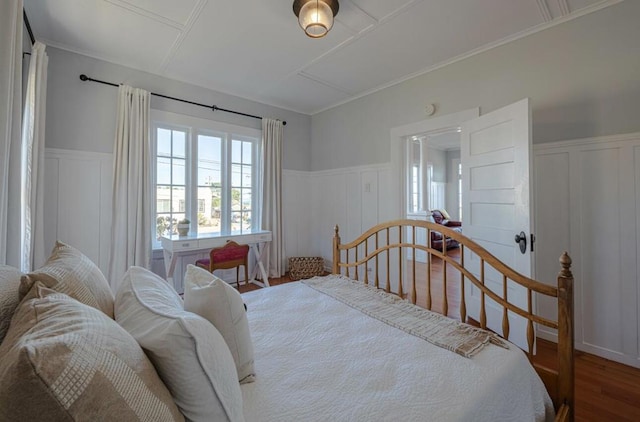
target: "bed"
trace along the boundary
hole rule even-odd
[[[516,273],[472,240],[448,228],[425,221],[396,220],[377,225],[347,244],[342,243],[336,225],[333,241],[332,274],[243,294],[255,349],[256,382],[241,385],[246,420],[274,421],[291,420],[319,421],[324,420],[364,421],[379,420],[490,421],[573,421],[573,325],[571,260],[565,252],[560,259],[561,269],[555,286],[536,281]],[[535,347],[535,327],[538,323],[558,330],[558,371],[531,363]],[[507,342],[513,329],[510,324],[516,314],[525,319],[527,347],[523,350]],[[445,315],[449,314],[447,284],[459,283],[461,295],[456,318],[442,319],[432,312],[437,308]],[[430,246],[431,230],[458,241],[461,253],[457,259],[449,251],[435,249]],[[558,303],[558,317],[554,321],[535,313],[535,295],[550,297]],[[468,283],[475,287],[480,296],[480,309],[476,320],[466,313],[465,287]],[[527,306],[517,306],[507,299],[507,283],[516,283],[527,292]],[[487,306],[503,308],[501,330],[487,331]],[[484,276],[490,272],[502,274],[504,290],[497,292],[488,287]],[[432,277],[432,271],[418,277],[420,265],[431,267],[437,260],[444,269],[444,277]],[[472,255],[481,263],[479,272],[465,267],[465,258]],[[458,271],[460,276],[452,280],[446,269]],[[424,254],[425,264],[418,262],[418,254]],[[454,319],[473,323],[462,325]]]

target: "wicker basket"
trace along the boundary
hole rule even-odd
[[[310,278],[316,276],[324,275],[324,259],[321,257],[290,257],[288,259],[289,275],[291,280],[296,280]]]

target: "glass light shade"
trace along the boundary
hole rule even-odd
[[[303,5],[300,10],[299,17],[299,24],[308,36],[315,38],[323,37],[333,26],[333,14],[331,9],[323,0],[312,0]]]

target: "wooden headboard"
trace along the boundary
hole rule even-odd
[[[441,314],[448,315],[447,283],[460,282],[460,321],[469,321],[465,293],[465,284],[470,283],[480,291],[479,326],[487,330],[486,297],[502,310],[502,328],[496,333],[508,341],[510,333],[509,313],[516,314],[526,319],[526,341],[528,347],[524,349],[531,361],[534,353],[535,337],[534,324],[540,324],[557,330],[558,338],[557,359],[558,371],[533,364],[545,385],[556,409],[556,421],[574,421],[574,365],[573,276],[570,269],[571,259],[565,251],[560,258],[561,269],[555,286],[537,281],[516,272],[474,241],[448,227],[425,221],[404,219],[382,223],[371,228],[350,243],[342,244],[337,225],[334,233],[332,273],[345,275],[410,300],[415,304],[417,295],[416,260],[412,259],[410,264],[404,265],[409,252],[413,258],[420,251],[426,253],[426,264],[428,268],[425,279],[418,282],[425,283],[426,302],[418,304],[432,310],[434,285],[430,269],[434,257],[441,261],[444,268],[438,282],[443,283],[434,290],[441,293]],[[558,315],[556,321],[537,314],[533,306],[534,296],[545,296],[557,301]],[[458,242],[461,250],[458,260],[447,254],[446,241],[442,241],[443,250],[431,248],[431,231],[440,233],[445,238],[451,238]],[[526,289],[527,304],[524,308],[509,301],[507,285],[510,281]],[[485,269],[490,267],[502,275],[502,292],[493,290],[485,284]],[[465,266],[465,256],[478,257],[480,270],[474,272]],[[457,270],[460,278],[456,281],[447,279],[447,268]]]

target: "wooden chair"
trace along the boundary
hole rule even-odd
[[[195,262],[196,266],[206,269],[212,273],[217,269],[225,269],[236,268],[236,287],[239,288],[239,269],[241,265],[244,265],[245,285],[248,281],[248,261],[249,245],[241,245],[233,241],[228,241],[224,246],[211,249],[209,254],[209,258],[200,259]]]

